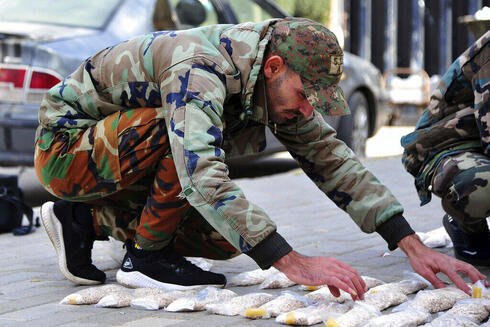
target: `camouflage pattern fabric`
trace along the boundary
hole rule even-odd
[[[455,219],[460,227],[465,233],[470,235],[480,233],[488,229],[486,217],[490,216],[490,203],[489,199],[490,189],[490,158],[482,153],[476,152],[463,152],[458,154],[445,157],[438,166],[434,174],[432,185],[432,192],[442,199],[442,205],[445,211]]]
[[[236,250],[198,214],[191,208],[186,200],[179,197],[181,189],[168,141],[167,131],[158,109],[152,108],[138,108],[110,115],[87,130],[79,140],[69,147],[63,138],[56,139],[48,151],[41,151],[38,155],[37,173],[44,186],[54,195],[66,200],[79,201],[83,199],[85,203],[92,204],[96,235],[111,236],[118,240],[135,239],[144,248],[150,250],[160,249],[172,243],[179,252],[215,259],[228,259],[236,254]],[[111,162],[108,166],[114,165],[120,167],[121,177],[119,181],[101,176],[95,168],[93,144],[117,137],[119,157],[114,158],[116,162]],[[54,167],[64,167],[67,176],[55,176],[45,171]],[[186,240],[182,238],[185,232]],[[54,177],[46,179],[48,175]],[[88,145],[83,143],[88,140]]]
[[[422,205],[428,203],[431,198],[429,187],[435,168],[445,157],[466,151],[479,151],[490,157],[490,94],[489,90],[490,86],[490,31],[486,33],[459,57],[452,64],[433,93],[429,105],[417,123],[415,131],[403,137],[400,142],[404,148],[402,162],[408,172],[416,178],[415,183]]]
[[[265,146],[265,128],[268,124],[264,86],[260,71],[266,48],[277,19],[257,24],[217,25],[181,31],[168,31],[151,33],[105,49],[89,58],[74,72],[46,94],[40,107],[35,159],[35,165],[43,185],[54,194],[73,201],[95,201],[137,190],[124,207],[132,208],[133,216],[154,196],[150,193],[164,189],[156,181],[164,176],[158,172],[158,160],[151,159],[152,167],[138,166],[134,174],[145,174],[150,181],[141,178],[128,183],[122,163],[120,143],[123,136],[133,140],[131,133],[115,133],[126,112],[132,108],[152,108],[158,128],[148,133],[162,135],[167,132],[170,152],[160,142],[144,141],[149,148],[139,154],[163,158],[171,153],[182,191],[178,197],[186,200],[220,235],[238,251],[246,252],[277,230],[276,226],[261,208],[249,201],[238,186],[229,179],[225,158],[262,151]],[[277,136],[298,161],[306,173],[328,197],[349,214],[364,232],[374,232],[376,228],[404,210],[391,193],[357,160],[353,152],[342,142],[335,138],[336,134],[317,111],[309,117],[277,125]],[[111,207],[116,207],[116,201],[108,208],[104,207],[95,214],[107,217],[98,221],[109,234],[124,234],[124,230],[110,225],[109,221],[130,221]],[[145,234],[144,238],[161,245],[168,241],[167,234],[151,227],[156,233]],[[132,123],[137,129],[147,123],[147,118]],[[74,158],[70,166],[63,157]],[[146,174],[146,169],[155,169],[155,174]],[[143,231],[141,218],[136,229]]]
[[[309,102],[316,110],[329,115],[344,115],[350,113],[348,105],[345,100],[342,89],[338,86],[343,70],[343,52],[334,34],[323,25],[307,19],[299,19],[287,18],[276,24],[272,34],[270,52],[282,57],[288,67],[300,75]]]

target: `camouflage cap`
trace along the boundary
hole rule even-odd
[[[286,18],[275,24],[270,43],[270,52],[282,57],[288,67],[300,75],[308,101],[317,110],[325,114],[336,116],[350,114],[349,108],[344,98],[342,90],[338,85],[343,71],[343,52],[334,34],[323,25],[305,18]]]

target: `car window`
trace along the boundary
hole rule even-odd
[[[44,0],[18,0],[14,1],[8,0],[0,0],[0,21],[17,22],[23,22],[62,25],[79,27],[96,28],[102,28],[117,8],[120,0]]]
[[[175,10],[179,20],[183,28],[187,28],[201,26],[209,25],[218,24],[218,16],[216,11],[210,0],[170,0],[171,4]]]
[[[237,18],[240,23],[252,21],[257,22],[272,18],[274,18],[257,4],[251,0],[228,0],[228,1],[234,12]]]

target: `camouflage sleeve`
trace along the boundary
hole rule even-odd
[[[235,247],[244,253],[250,250],[276,231],[276,227],[263,210],[246,199],[241,189],[229,179],[227,166],[224,162],[225,154],[221,147],[223,135],[223,105],[226,95],[226,79],[219,67],[203,60],[195,59],[180,64],[165,72],[161,79],[162,102],[165,109],[170,141],[174,159],[182,189],[182,194],[218,232],[222,235]]]
[[[473,79],[473,87],[475,100],[474,103],[474,108],[475,116],[480,135],[480,139],[482,144],[482,148],[485,155],[490,156],[490,96],[488,91],[490,87],[490,63],[488,60],[480,69]],[[489,47],[486,47],[486,54],[490,53]]]
[[[365,168],[352,151],[341,141],[336,138],[336,132],[323,119],[319,113],[315,112],[310,118],[300,120],[297,124],[278,126],[278,138],[286,147],[312,181],[340,208],[347,212],[363,231],[369,233],[377,231],[380,226],[394,217],[402,217],[403,208],[388,189],[371,173]]]

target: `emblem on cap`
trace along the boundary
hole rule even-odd
[[[331,55],[330,58],[331,59],[330,64],[329,74],[336,75],[341,74],[343,71],[343,56],[341,55]]]

